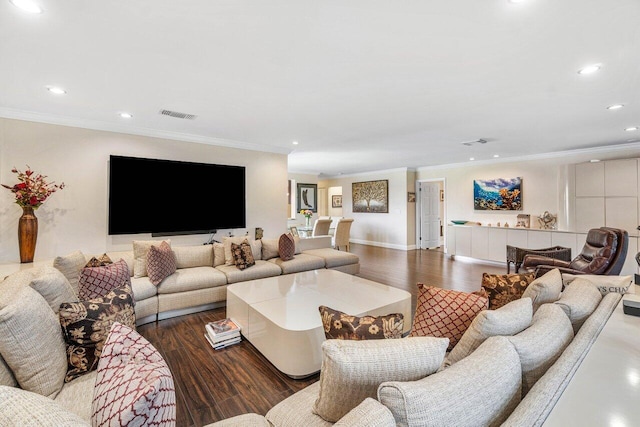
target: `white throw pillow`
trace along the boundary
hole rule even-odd
[[[554,303],[561,307],[570,320],[574,330],[575,335],[587,318],[593,313],[600,303],[602,299],[602,295],[596,286],[588,280],[579,278],[572,281],[570,286],[566,287],[559,300]]]
[[[524,330],[531,324],[533,313],[532,302],[530,298],[520,298],[520,299],[512,301],[495,310],[483,310],[476,316],[467,329],[458,343],[452,350],[446,358],[445,363],[447,366],[457,362],[466,357],[474,351],[488,338],[494,336],[508,336],[516,334]]]
[[[77,293],[73,288],[70,283],[61,271],[51,266],[45,266],[37,270],[35,276],[29,285],[38,292],[47,302],[53,311],[57,314],[61,303],[78,301]]]
[[[319,382],[321,387],[312,411],[328,422],[336,422],[368,397],[375,398],[378,386],[385,381],[409,381],[419,379],[436,372],[442,364],[449,341],[447,338],[424,337],[415,337],[390,340],[339,340],[333,339],[324,341],[322,345],[323,358]]]
[[[558,268],[551,270],[535,280],[528,285],[522,295],[522,298],[531,298],[533,305],[533,312],[535,313],[540,306],[547,303],[552,303],[558,300],[560,296],[563,286],[562,279],[563,278]]]
[[[576,275],[564,273],[562,275],[563,283],[565,287],[569,286],[574,280],[578,278],[586,280],[596,286],[602,295],[613,292],[623,294],[629,293],[633,282],[633,278],[631,275],[623,276],[595,275]]]
[[[64,256],[59,256],[54,259],[53,266],[62,272],[69,282],[76,293],[78,292],[78,282],[81,270],[87,262],[85,255],[80,251],[78,250]]]

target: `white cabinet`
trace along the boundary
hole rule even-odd
[[[446,253],[450,255],[455,255],[455,249],[456,251],[455,242],[456,227],[452,225],[448,225],[446,230]]]
[[[488,259],[489,229],[485,227],[471,227],[471,256],[475,258],[482,259]]]
[[[471,227],[467,226],[455,226],[455,255],[464,256],[471,256],[471,239],[472,233]]]
[[[551,231],[527,231],[528,246],[527,247],[532,249],[543,248],[547,248],[552,246],[551,242],[552,242]]]
[[[604,162],[599,162],[597,163],[587,163],[577,164],[575,167],[575,193],[576,197],[584,197],[605,196],[605,167]]]
[[[559,246],[566,247],[571,249],[571,258],[576,257],[579,252],[577,248],[577,237],[575,233],[570,233],[559,232],[555,233],[552,233],[551,240],[551,246]]]
[[[528,233],[526,229],[507,229],[507,245],[523,248],[528,248]]]
[[[632,235],[637,233],[636,227],[638,226],[638,199],[635,197],[607,197],[605,200],[605,219],[604,224],[608,227],[620,228],[626,230]]]
[[[637,159],[623,159],[621,160],[613,160],[604,162],[604,177],[605,187],[604,195],[608,197],[637,197],[638,193],[638,164]]]
[[[506,262],[507,229],[495,228],[488,228],[488,259],[493,261],[500,262]]]
[[[593,228],[599,228],[605,224],[605,201],[604,197],[587,197],[583,198],[576,198],[575,202],[576,222],[576,232],[587,232]]]

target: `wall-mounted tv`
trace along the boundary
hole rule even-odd
[[[180,161],[152,159],[111,155],[109,165],[108,234],[112,235],[150,233],[157,235],[201,234],[210,233],[216,230],[246,228],[245,167]]]

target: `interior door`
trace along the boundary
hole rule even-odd
[[[439,194],[440,185],[436,182],[421,182],[419,187],[420,195],[420,249],[437,248],[440,244],[440,227]]]

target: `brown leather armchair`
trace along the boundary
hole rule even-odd
[[[535,269],[535,277],[539,277],[552,269],[558,268],[562,273],[581,274],[612,275],[619,275],[625,261],[629,243],[629,236],[626,230],[608,227],[602,227],[589,230],[585,244],[577,257],[570,261],[565,261],[542,256],[529,254],[524,257],[522,267],[530,271]]]

